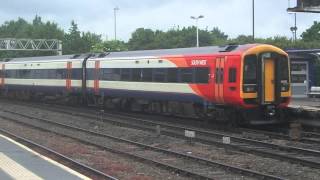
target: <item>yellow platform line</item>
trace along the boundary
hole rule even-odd
[[[13,160],[11,158],[0,152],[0,169],[3,170],[3,171],[14,179],[21,180],[19,179],[30,180],[42,180],[42,178],[38,176]]]
[[[79,177],[81,179],[85,180],[89,180],[92,179],[74,170],[69,168],[69,167],[63,165],[51,159],[36,152],[22,144],[17,142],[12,139],[1,134],[0,133],[0,137],[1,137],[13,143],[29,152],[37,156],[50,163],[55,165],[72,174]],[[2,162],[0,160],[0,168]],[[24,179],[23,177],[22,179]]]

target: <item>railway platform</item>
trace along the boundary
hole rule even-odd
[[[47,179],[45,180],[56,179],[78,180],[81,179],[89,179],[89,178],[61,164],[53,160],[38,153],[23,145],[1,134],[0,135],[0,179],[3,180],[21,179],[36,180]]]
[[[299,119],[302,119],[298,121],[302,123],[300,124],[306,125],[320,127],[320,98],[293,98],[290,104],[289,105],[289,109],[290,107],[292,113]]]
[[[317,112],[320,112],[320,98],[292,98],[292,99],[289,105],[290,108],[297,111]]]

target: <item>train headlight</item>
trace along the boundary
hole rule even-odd
[[[267,106],[265,110],[267,110],[265,112],[267,116],[267,117],[271,117],[275,116],[276,112],[275,107],[272,105],[268,106]]]
[[[256,92],[257,88],[256,90],[256,85],[255,84],[251,84],[249,85],[244,85],[243,90],[244,92],[248,93],[252,92]]]
[[[282,83],[281,86],[281,92],[285,92],[289,91],[289,84],[287,83]]]

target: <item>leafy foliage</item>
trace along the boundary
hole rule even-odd
[[[301,36],[304,41],[310,42],[317,41],[319,42],[320,40],[320,22],[318,22],[314,21],[314,24],[304,32],[303,32]]]
[[[63,53],[66,54],[72,54],[85,53],[90,51],[94,45],[95,45],[102,42],[101,37],[101,35],[99,35],[92,33],[88,32],[84,33],[84,32],[81,33],[78,28],[78,26],[73,20],[71,23],[71,26],[68,33],[64,35],[63,44]]]
[[[173,48],[192,47],[196,45],[196,27],[192,26],[193,27],[186,27],[175,29],[171,29],[166,32],[158,30],[154,31],[150,29],[139,28],[134,32],[133,32],[131,37],[128,43],[128,47],[130,50],[153,49]],[[218,45],[225,43],[228,37],[227,35],[226,35],[217,28],[212,28],[214,29],[210,31],[206,30],[199,30],[199,41],[201,46]]]
[[[106,41],[98,43],[93,46],[92,45],[91,51],[94,52],[102,52],[119,51],[127,51],[128,49],[127,44],[125,42],[121,41],[117,41],[111,40],[113,41]]]

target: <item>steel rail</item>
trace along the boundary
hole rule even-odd
[[[283,178],[275,176],[262,173],[248,169],[240,168],[235,166],[229,165],[222,163],[194,156],[185,154],[179,152],[168,150],[161,148],[155,147],[148,145],[121,138],[110,135],[100,133],[77,127],[72,126],[65,124],[52,121],[47,119],[30,116],[24,114],[13,112],[9,112],[11,113],[22,116],[23,117],[37,120],[43,122],[58,126],[69,129],[71,129],[93,135],[107,138],[128,143],[145,148],[146,149],[150,149],[152,150],[166,153],[185,158],[205,163],[209,165],[215,166],[219,166],[221,168],[225,168],[232,172],[237,173],[239,173],[243,175],[254,177],[261,179],[283,179]],[[42,129],[42,130],[49,131],[55,133],[57,132],[53,131],[36,126],[17,120],[11,119],[14,121],[19,121],[19,123],[22,123],[26,125]],[[191,174],[192,176],[196,176],[200,177],[203,175],[199,175]],[[8,117],[4,117],[3,115],[0,115],[4,118],[8,119]],[[209,178],[211,177],[207,177],[203,176],[204,179]],[[182,172],[185,173],[189,174],[191,173],[186,172]],[[173,168],[178,168],[176,167],[170,167]],[[177,170],[182,171],[182,169]]]
[[[21,143],[33,149],[38,149],[42,152],[45,152],[45,154],[49,154],[59,160],[59,162],[63,162],[73,169],[75,169],[84,174],[89,176],[93,174],[96,178],[107,179],[113,180],[117,180],[117,178],[102,172],[86,165],[76,161],[68,157],[49,148],[41,145],[30,140],[14,134],[2,128],[0,128],[0,133],[9,137],[15,140],[16,141]]]

